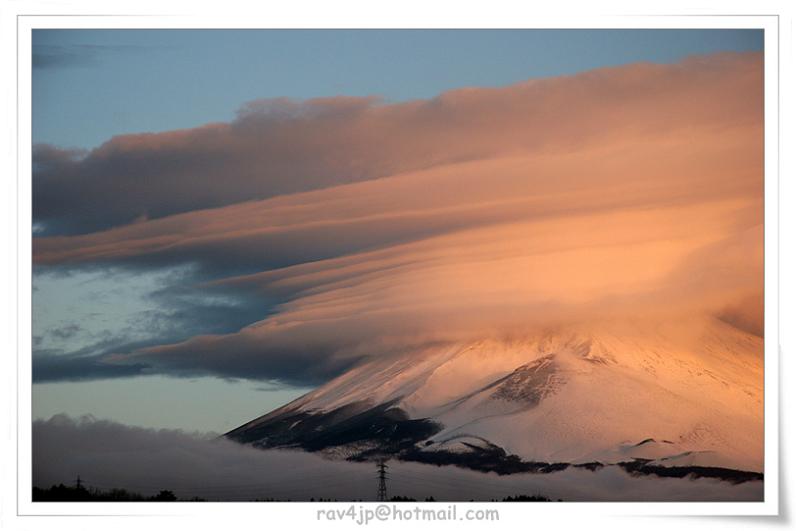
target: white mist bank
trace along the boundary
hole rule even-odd
[[[327,460],[316,455],[297,451],[263,451],[221,439],[213,434],[193,434],[176,430],[152,430],[84,417],[78,420],[59,414],[46,421],[35,421],[33,425],[33,485],[45,488],[57,483],[72,484],[79,474],[86,485],[102,489],[123,488],[149,496],[167,488],[184,500],[196,496],[207,500],[240,501],[271,498],[296,501],[323,498],[342,500],[374,500],[376,493],[375,465]],[[572,468],[552,474],[522,474],[500,476],[447,466],[442,467],[391,461],[388,496],[405,496],[421,500],[431,496],[440,501],[498,500],[518,494],[537,495],[569,501],[762,501],[764,482],[756,481],[736,485],[713,479],[667,479],[649,476],[633,477],[616,467],[608,467],[596,472]]]

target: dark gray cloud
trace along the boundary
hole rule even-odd
[[[58,381],[80,381],[137,376],[145,374],[149,367],[145,364],[110,364],[103,362],[103,355],[87,356],[56,354],[45,354],[33,355],[32,363],[33,383],[40,383]]]
[[[362,337],[352,332],[347,339],[342,337],[343,327],[329,332],[338,337],[338,341],[330,341],[328,336],[310,326],[307,336],[296,341],[290,333],[274,337],[267,343],[260,342],[256,337],[236,336],[240,326],[211,335],[220,324],[208,314],[190,316],[196,325],[190,328],[179,328],[179,317],[169,321],[170,328],[158,334],[155,330],[149,338],[134,341],[122,332],[70,353],[35,348],[32,361],[33,382],[80,381],[129,377],[153,374],[163,374],[186,378],[209,375],[227,379],[274,380],[286,385],[305,386],[319,385],[340,374],[364,357],[366,353],[352,354],[349,349],[362,341]],[[149,352],[148,348],[157,351],[136,359],[129,358],[137,352]],[[195,338],[186,351],[184,341]]]
[[[377,491],[373,464],[329,460],[302,452],[258,450],[207,434],[193,434],[175,430],[144,429],[86,417],[77,420],[58,414],[48,420],[34,420],[32,434],[32,485],[45,488],[57,483],[72,484],[78,475],[87,486],[104,489],[123,488],[148,496],[167,488],[184,500],[196,496],[206,499],[228,501],[270,498],[297,500],[332,498],[343,500],[373,500]],[[716,480],[669,479],[631,476],[614,467],[606,467],[598,472],[574,469],[552,474],[519,474],[501,477],[453,467],[439,467],[394,461],[390,463],[389,493],[423,499],[432,495],[438,500],[487,500],[520,494],[541,494],[570,501],[603,500],[630,501],[734,501],[762,499],[763,482],[750,482],[736,485]]]
[[[75,381],[127,377],[153,373],[151,365],[146,363],[118,364],[106,362],[110,355],[128,354],[137,350],[162,344],[182,341],[196,335],[210,333],[221,334],[234,332],[266,315],[271,311],[265,298],[255,297],[240,290],[210,289],[198,290],[190,285],[176,284],[150,294],[155,309],[137,312],[126,326],[118,327],[114,333],[106,332],[90,334],[86,344],[76,350],[49,347],[45,349],[43,336],[34,341],[33,358],[33,381],[37,383],[53,381]],[[49,331],[50,345],[55,345],[82,330],[79,325],[72,324]],[[239,369],[231,368],[223,377],[243,376]],[[181,376],[204,373],[195,370],[181,372]],[[274,373],[282,377],[282,371],[275,365]],[[286,367],[286,377],[297,371]]]
[[[56,338],[60,340],[68,339],[73,337],[77,334],[82,330],[82,326],[75,324],[70,324],[65,326],[51,330],[49,333]]]

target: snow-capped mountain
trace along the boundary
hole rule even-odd
[[[226,434],[232,439],[264,448],[295,447],[350,459],[389,457],[439,464],[453,464],[502,473],[518,471],[549,471],[568,466],[597,467],[620,463],[629,471],[692,470],[722,469],[763,472],[763,339],[712,317],[654,324],[612,320],[545,329],[532,334],[432,346],[406,354],[372,359],[296,400]]]

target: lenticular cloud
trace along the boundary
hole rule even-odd
[[[497,89],[464,88],[427,100],[393,104],[358,98],[255,102],[244,108],[234,122],[166,133],[118,137],[82,156],[43,146],[35,152],[34,217],[47,229],[34,240],[34,263],[40,268],[128,267],[134,270],[193,265],[192,289],[202,293],[255,294],[262,302],[262,319],[231,334],[196,336],[185,341],[104,356],[103,364],[140,364],[165,373],[323,381],[362,359],[474,338],[517,334],[563,324],[629,316],[655,322],[675,317],[712,315],[755,333],[762,334],[763,211],[762,56],[755,53],[700,56],[672,65],[638,64],[528,82]]]

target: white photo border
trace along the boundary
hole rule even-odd
[[[150,29],[249,28],[407,28],[569,28],[573,29],[602,28],[654,29],[659,28],[755,28],[764,30],[765,158],[765,411],[764,501],[759,502],[616,502],[531,504],[540,527],[568,513],[587,515],[777,515],[779,506],[779,252],[779,17],[774,15],[725,16],[717,15],[695,16],[616,16],[516,19],[516,24],[501,23],[490,17],[472,17],[473,25],[453,16],[453,25],[445,24],[439,15],[412,24],[400,16],[371,19],[301,20],[300,16],[266,18],[239,16],[182,16],[178,15],[82,16],[17,15],[17,142],[18,238],[17,423],[17,516],[54,515],[78,515],[133,516],[142,515],[211,517],[260,518],[268,516],[268,527],[315,523],[315,510],[324,504],[299,502],[258,504],[229,502],[207,503],[60,503],[32,502],[31,437],[32,422],[31,323],[32,250],[31,39],[32,30],[44,28]],[[529,506],[522,504],[500,504],[501,520],[522,522]],[[467,504],[473,507],[487,508],[490,504]],[[390,528],[394,522],[380,523]],[[453,525],[470,525],[465,521]]]

